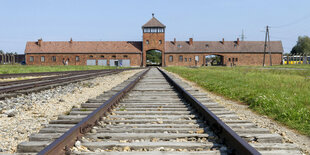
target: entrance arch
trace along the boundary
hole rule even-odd
[[[163,55],[162,51],[155,49],[150,50],[146,51],[146,66],[162,66],[162,63]]]
[[[224,64],[224,56],[215,54],[213,55],[209,55],[205,56],[205,66],[223,66]]]

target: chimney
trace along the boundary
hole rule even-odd
[[[238,37],[237,40],[237,45],[239,45],[240,41]]]
[[[176,45],[176,38],[174,38],[174,42],[173,40],[174,45]]]
[[[38,39],[37,45],[40,46],[42,45],[42,41],[43,41],[41,37],[40,39]]]
[[[189,45],[193,45],[193,38],[189,38]]]
[[[71,37],[69,43],[72,43],[73,41]]]
[[[222,38],[222,43],[224,46],[224,38]]]

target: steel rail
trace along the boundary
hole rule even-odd
[[[67,82],[73,80],[71,81],[78,80],[82,80],[94,77],[95,76],[102,74],[110,74],[117,73],[124,70],[109,70],[107,71],[103,70],[99,71],[101,72],[94,73],[92,72],[80,75],[76,75],[76,74],[68,76],[64,76],[58,77],[54,79],[50,79],[45,81],[41,81],[34,83],[28,83],[21,85],[13,86],[6,88],[8,87],[2,88],[0,89],[0,93],[6,93],[15,91],[19,90],[28,89],[36,87],[45,86],[53,84],[55,84],[63,82]]]
[[[60,78],[68,77],[76,75],[77,74],[73,74],[67,73],[69,74],[59,74],[55,76],[51,76],[47,77],[37,78],[22,80],[18,80],[10,81],[0,82],[0,86],[6,86],[19,84],[23,83],[24,85],[24,83],[35,82],[39,81],[50,80]],[[80,73],[79,74],[79,75],[88,74],[93,72],[82,72]]]
[[[0,79],[11,78],[21,77],[30,76],[47,76],[52,75],[69,74],[78,74],[82,72],[90,72],[101,71],[99,70],[85,70],[81,71],[69,71],[53,72],[43,72],[27,73],[22,73],[6,74],[0,74]],[[108,70],[110,70],[109,68]]]
[[[11,78],[21,77],[30,76],[46,76],[53,75],[70,74],[76,74],[85,73],[96,72],[106,70],[116,70],[114,69],[101,69],[99,70],[84,70],[80,71],[82,70],[76,71],[68,71],[52,72],[42,72],[26,73],[21,73],[5,74],[0,74],[0,79]],[[142,69],[140,68],[126,68],[124,69],[120,69],[123,70],[127,70],[138,69]]]
[[[70,154],[70,150],[69,148],[73,146],[76,140],[80,139],[84,134],[90,131],[93,126],[95,126],[102,116],[104,116],[107,112],[111,112],[111,109],[116,106],[116,105],[126,94],[128,92],[139,82],[139,80],[150,70],[148,69],[138,76],[135,80],[131,82],[124,88],[120,91],[114,95],[108,100],[105,102],[98,108],[81,121],[76,125],[63,134],[62,136],[57,139],[37,154],[41,155],[45,155],[64,154]]]
[[[55,75],[57,76],[52,76],[40,78],[29,79],[23,80],[18,80],[10,81],[0,82],[0,86],[6,86],[18,84],[24,83],[23,84],[31,82],[35,82],[39,81],[48,80],[59,78],[68,77],[78,75],[88,74],[97,72],[108,71],[112,71],[112,69],[107,69],[105,70],[97,70],[81,71],[75,71],[73,74],[72,71],[67,72],[63,72],[63,74],[53,74],[51,75]],[[121,70],[131,70],[136,68],[130,68],[128,69],[118,69]]]
[[[225,144],[231,149],[232,149],[232,154],[256,155],[260,154],[257,150],[250,145],[244,140],[235,132],[220,119],[205,106],[194,97],[182,87],[177,83],[167,74],[165,72],[158,68],[158,69],[164,76],[170,84],[174,86],[174,87],[189,104],[199,113],[215,133],[222,141]]]

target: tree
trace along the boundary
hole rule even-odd
[[[291,53],[292,54],[310,54],[310,38],[307,36],[299,36],[298,39],[297,44],[292,48]]]
[[[149,60],[150,63],[154,63],[159,64],[161,63],[162,56],[160,51],[154,50],[149,50],[151,51],[147,51],[147,56],[146,54],[147,60]]]

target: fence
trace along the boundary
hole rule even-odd
[[[307,54],[288,54],[290,55],[283,56],[283,64],[310,64],[310,56]]]

